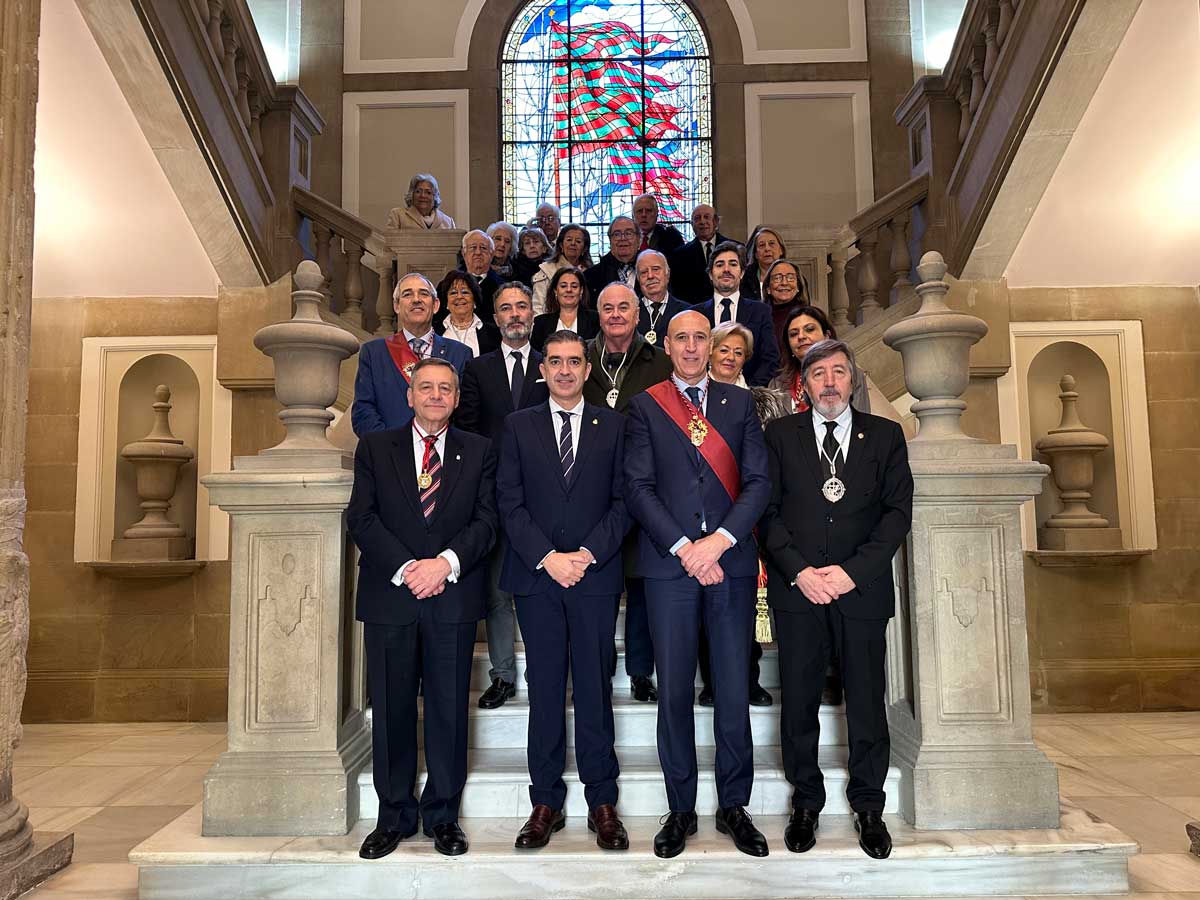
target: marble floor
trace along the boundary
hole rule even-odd
[[[16,755],[14,778],[17,795],[29,808],[35,829],[75,831],[74,864],[25,896],[37,900],[136,900],[138,870],[126,860],[129,850],[200,801],[202,775],[224,747],[224,724],[147,723],[143,724],[29,725]],[[1200,713],[1036,715],[1034,732],[1041,747],[1058,764],[1063,795],[1138,841],[1143,851],[1130,862],[1131,896],[1140,900],[1200,900],[1200,860],[1187,855],[1186,821],[1200,819]]]

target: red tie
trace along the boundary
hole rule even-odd
[[[425,444],[422,466],[422,472],[428,474],[432,479],[431,484],[420,493],[420,501],[424,515],[427,520],[431,517],[435,510],[440,481],[441,462],[435,446],[439,435],[432,434],[422,437]]]
[[[642,239],[639,250],[639,252],[649,249],[649,234],[643,234]]]

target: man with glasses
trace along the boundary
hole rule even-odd
[[[475,279],[481,294],[481,302],[476,311],[482,321],[491,322],[494,315],[494,296],[503,283],[501,278],[492,270],[491,266],[495,245],[491,237],[483,230],[471,230],[464,235],[462,243],[462,253],[465,270]],[[442,318],[447,314],[443,311]]]
[[[611,283],[619,283],[632,290],[636,283],[636,268],[635,261],[638,250],[638,231],[634,220],[627,216],[618,216],[609,224],[608,235],[611,249],[593,266],[584,273],[591,297],[599,297],[601,291]]]
[[[555,245],[561,226],[561,215],[559,207],[547,202],[538,206],[533,224],[540,227],[552,247]]]

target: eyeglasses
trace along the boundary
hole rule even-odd
[[[773,283],[798,283],[798,277],[796,274],[784,273],[775,273],[771,275],[770,280]]]
[[[637,233],[636,230],[622,230],[610,232],[610,238],[614,239],[623,238],[631,238],[636,237]]]

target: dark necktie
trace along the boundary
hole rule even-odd
[[[657,323],[663,304],[662,302],[652,302],[651,306],[652,316],[652,322]]]
[[[705,264],[706,270],[711,260],[712,246],[711,242],[705,242],[704,247]]]
[[[559,416],[563,419],[559,437],[559,444],[560,458],[564,480],[568,478],[574,462],[574,457],[572,445],[571,412],[559,411]]]
[[[688,386],[685,390],[694,407],[699,411],[701,402],[700,395],[700,390],[698,386]]]
[[[825,421],[824,425],[827,433],[823,441],[822,471],[824,480],[828,480],[834,473],[830,466],[830,460],[834,460],[834,468],[837,473],[841,472],[843,463],[840,445],[834,434],[837,425],[836,421]]]
[[[522,353],[519,351],[514,351],[511,355],[513,359],[513,366],[511,378],[511,390],[514,410],[520,408],[520,402],[524,381],[524,373],[522,365]]]
[[[611,370],[616,370],[622,363],[625,355],[617,353],[607,353],[605,356],[605,367]]]
[[[436,448],[437,435],[426,435],[423,439],[425,443],[425,449],[422,468],[423,472],[432,478],[431,484],[420,493],[420,502],[424,515],[427,520],[432,517],[436,506],[437,494],[440,487],[440,473],[442,468],[439,455]]]
[[[721,302],[722,310],[720,322],[723,323],[730,322],[732,318],[731,308],[732,302],[729,297],[724,297]]]
[[[414,338],[410,341],[410,345],[414,353],[419,359],[423,358],[423,353],[426,342],[423,338]]]

